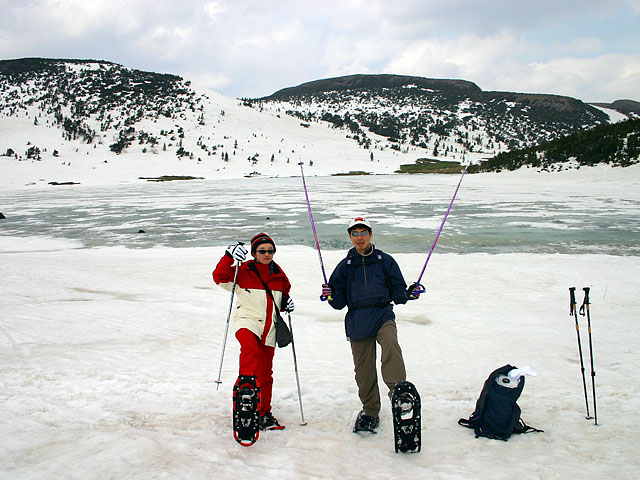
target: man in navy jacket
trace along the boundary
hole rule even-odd
[[[379,424],[379,413],[381,405],[376,366],[376,342],[380,344],[382,352],[381,365],[382,378],[391,393],[396,383],[406,380],[406,372],[401,349],[398,343],[395,316],[392,303],[404,304],[409,300],[417,299],[423,290],[421,286],[413,284],[408,288],[397,263],[391,256],[379,250],[372,243],[372,225],[363,217],[357,217],[350,221],[347,231],[354,246],[337,266],[330,277],[329,283],[323,285],[322,298],[327,300],[332,307],[338,310],[348,307],[345,319],[346,335],[351,345],[359,396],[363,406],[353,431],[369,430],[373,432]]]

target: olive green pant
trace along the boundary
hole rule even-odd
[[[406,380],[406,371],[401,349],[398,343],[396,321],[390,320],[383,324],[375,336],[363,340],[351,341],[351,347],[354,364],[355,378],[358,388],[358,393],[366,415],[378,417],[381,407],[381,403],[378,382],[378,376],[376,366],[376,343],[381,345],[381,370],[382,378],[389,390],[389,397],[391,398],[392,391],[397,382]]]

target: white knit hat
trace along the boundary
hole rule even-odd
[[[367,228],[368,230],[372,230],[371,224],[370,224],[366,218],[361,216],[357,216],[351,220],[347,229],[348,232],[351,232],[351,230],[358,226],[361,226]]]

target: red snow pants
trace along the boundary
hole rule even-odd
[[[239,375],[255,375],[260,389],[261,400],[260,407],[260,414],[263,415],[271,411],[271,404],[273,380],[273,360],[275,348],[262,344],[260,340],[254,333],[247,329],[243,328],[236,332],[236,337],[240,344],[239,371]]]

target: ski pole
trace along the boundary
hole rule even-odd
[[[584,287],[583,289],[585,293],[584,300],[582,305],[580,309],[580,314],[584,316],[586,311],[588,330],[589,345],[590,357],[591,375],[592,387],[593,401],[594,417],[594,424],[597,425],[596,393],[595,382],[595,375],[593,357],[592,336],[590,314],[589,287]]]
[[[295,349],[295,345],[293,336],[293,332],[290,312],[287,312],[288,316],[289,329],[290,329],[292,337],[292,341],[291,341],[293,356],[295,375],[296,375],[297,389],[299,402],[301,417],[301,425],[306,425],[307,423],[304,418],[303,408],[301,394],[300,384],[298,371],[296,354]]]
[[[302,161],[297,164],[300,165],[301,173],[305,194],[308,210],[310,220],[315,240],[316,247],[319,258],[321,268],[324,281],[325,285],[328,283],[326,274],[323,262],[319,243],[315,225],[311,209],[309,197],[303,170],[303,163]]]
[[[575,325],[576,329],[581,371],[585,401],[586,411],[586,419],[591,419],[588,402],[586,381],[585,376],[585,370],[584,366],[583,357],[580,334],[579,330],[578,313],[576,304],[575,293],[576,287],[569,287],[570,295],[570,316],[574,316],[575,320]]]
[[[455,191],[450,203],[447,211],[443,219],[434,241],[428,254],[427,258],[420,274],[416,283],[416,284],[420,286],[420,282],[425,271],[430,258],[434,250],[447,218],[449,214],[459,189],[464,176],[467,172],[466,168],[462,170],[460,179],[458,183]]]
[[[218,390],[221,383],[221,375],[226,344],[233,302],[235,290],[240,263],[236,261],[236,266],[229,305],[228,313],[226,321],[225,331],[223,341],[220,363],[218,377],[216,381],[217,386],[216,390]],[[243,245],[243,242],[238,242],[242,245]]]

